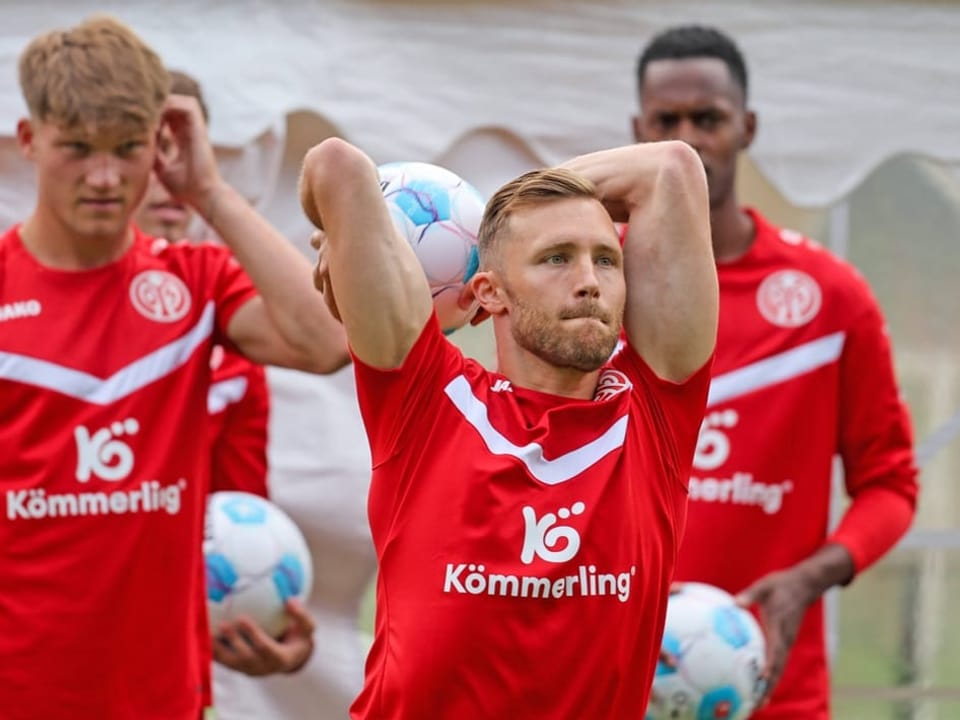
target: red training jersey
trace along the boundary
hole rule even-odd
[[[211,492],[226,490],[238,490],[267,497],[267,448],[270,400],[265,368],[231,349],[219,345],[214,348],[211,360],[212,377],[207,406],[211,417],[210,433],[211,453]]]
[[[237,490],[267,497],[267,446],[270,400],[265,368],[223,345],[215,345],[211,357],[211,383],[207,398],[207,407],[210,417],[209,430],[210,456],[210,492]],[[206,596],[203,592],[202,616],[197,623],[201,655],[203,682],[203,705],[213,705],[211,669],[212,651],[207,621]],[[205,577],[201,587],[205,588]]]
[[[677,568],[677,579],[709,582],[736,594],[770,571],[785,569],[814,553],[827,541],[833,457],[839,453],[843,459],[846,487],[853,500],[844,522],[828,540],[843,544],[851,553],[858,572],[890,548],[910,524],[917,490],[910,423],[895,382],[889,342],[881,313],[864,279],[849,265],[805,237],[773,226],[752,211],[757,237],[747,254],[733,262],[719,264],[720,310],[717,346],[707,410],[693,463],[688,521]],[[766,720],[824,720],[829,717],[829,679],[825,653],[822,603],[818,602],[807,611],[784,673],[768,705],[753,717]]]
[[[210,383],[210,351],[235,311],[256,294],[248,279],[224,247],[154,240],[135,230],[133,246],[118,261],[90,271],[68,272],[42,267],[23,246],[17,227],[0,237],[0,393],[3,415],[0,432],[0,714],[6,720],[68,717],[72,720],[196,719],[200,713],[202,676],[196,626],[203,613],[200,601],[202,517],[209,476],[207,393]]]
[[[709,381],[706,367],[682,385],[659,380],[629,346],[603,368],[594,400],[571,400],[518,387],[463,355],[443,337],[433,317],[399,370],[381,371],[355,362],[360,407],[370,440],[373,468],[369,504],[371,529],[379,563],[375,639],[368,658],[365,685],[351,709],[352,717],[368,719],[642,718],[663,629],[668,589],[685,515],[685,487]]]

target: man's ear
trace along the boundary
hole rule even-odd
[[[754,110],[746,110],[744,117],[744,136],[740,150],[746,150],[751,146],[756,134],[757,126],[757,116]]]
[[[501,314],[507,310],[502,298],[502,293],[495,273],[490,271],[479,271],[471,279],[468,284],[471,293],[479,304],[480,308],[472,324],[476,324],[491,316]]]
[[[462,288],[457,299],[457,304],[458,308],[471,314],[470,325],[476,325],[484,321],[489,315],[479,304],[471,284],[468,282]]]
[[[480,307],[471,319],[469,325],[474,326],[479,325],[491,317],[489,312]]]
[[[31,161],[35,159],[34,150],[34,141],[35,133],[32,121],[27,118],[21,118],[18,122],[16,128],[16,138],[19,149],[23,157]]]

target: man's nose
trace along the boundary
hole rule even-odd
[[[599,294],[599,280],[596,267],[592,257],[582,257],[576,264],[577,279],[576,286],[576,295],[583,297],[593,297]]]
[[[108,156],[92,157],[86,176],[86,180],[87,184],[94,188],[102,189],[115,187],[119,183],[120,177],[119,169],[115,160]]]

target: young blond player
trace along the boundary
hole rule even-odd
[[[24,221],[0,236],[0,307],[13,308],[0,323],[0,389],[4,410],[0,424],[0,513],[0,707],[5,718],[132,719],[196,720],[201,710],[202,661],[196,624],[202,609],[201,526],[209,475],[207,393],[210,383],[210,354],[215,344],[229,343],[252,360],[326,373],[348,362],[343,332],[312,286],[309,263],[220,178],[196,99],[169,95],[170,78],[156,54],[123,24],[104,16],[36,37],[20,55],[20,80],[29,115],[16,126],[19,146],[37,170],[36,205]],[[170,192],[191,206],[230,248],[170,242],[145,235],[130,222],[154,171]],[[277,663],[290,648],[274,646],[256,627],[229,627],[227,635],[245,631]],[[157,140],[162,126],[173,140],[170,150],[158,153]]]

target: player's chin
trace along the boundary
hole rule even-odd
[[[572,368],[583,373],[590,373],[599,370],[606,362],[609,358],[609,355],[602,356],[592,352],[581,349],[578,353],[570,354],[563,365],[567,367]]]
[[[583,372],[592,372],[601,368],[609,359],[615,349],[618,337],[618,332],[602,331],[597,330],[591,333],[580,333],[573,337],[567,347],[567,365]]]
[[[118,218],[110,218],[84,219],[75,223],[73,229],[75,235],[92,241],[103,240],[112,240],[125,232],[129,221],[125,218],[116,217]]]
[[[596,347],[600,350],[609,345],[610,353],[618,340],[620,328],[611,324],[594,318],[578,320],[577,326],[573,330],[576,341],[586,347]]]

